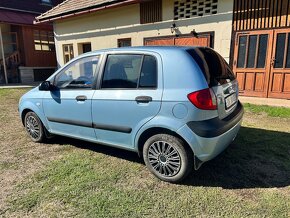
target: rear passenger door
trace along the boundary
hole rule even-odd
[[[157,55],[128,53],[130,54],[115,53],[113,54],[107,54],[105,63],[103,67],[103,74],[100,80],[99,88],[95,93],[92,100],[92,108],[93,124],[98,142],[100,142],[127,148],[133,148],[134,144],[134,137],[139,128],[155,116],[160,110],[163,86],[162,81],[162,69],[160,57]]]

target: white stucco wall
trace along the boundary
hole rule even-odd
[[[218,13],[213,15],[173,21],[173,4],[174,0],[163,0],[163,21],[152,24],[140,24],[139,6],[138,4],[126,6],[119,8],[105,10],[84,15],[57,21],[54,22],[54,28],[56,44],[57,59],[60,66],[64,65],[62,46],[64,44],[73,44],[74,48],[74,55],[77,56],[80,50],[78,44],[81,43],[91,42],[93,50],[105,48],[117,47],[117,40],[124,38],[131,38],[132,42],[132,46],[138,46],[143,45],[144,38],[175,35],[171,33],[170,26],[174,21],[181,34],[189,34],[194,28],[196,32],[209,32],[214,31],[214,49],[220,53],[227,61],[229,58],[232,27],[232,20],[233,0],[219,0],[218,9]]]

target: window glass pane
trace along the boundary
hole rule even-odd
[[[238,61],[237,66],[239,68],[244,68],[245,64],[246,47],[247,43],[247,36],[241,36],[239,39],[238,57]]]
[[[131,39],[118,39],[118,47],[130,47],[131,45]]]
[[[64,88],[91,88],[94,78],[96,74],[97,64],[98,66],[99,57],[97,56],[93,56],[95,57],[89,57],[78,60],[74,62],[67,67],[60,73],[57,76],[55,81],[55,85],[59,88],[63,89]]]
[[[41,45],[37,43],[35,43],[35,50],[41,50]]]
[[[257,35],[251,35],[249,38],[249,42],[248,55],[247,64],[247,68],[254,68],[255,66],[256,49],[257,43]]]
[[[137,88],[137,83],[140,73],[141,64],[142,60],[142,55],[109,55],[107,61],[104,73],[102,85],[102,88]]]
[[[217,53],[213,50],[209,48],[205,47],[198,47],[196,48],[187,50],[187,51],[195,61],[198,65],[206,80],[209,86],[210,87],[218,85],[222,85],[234,80],[235,80],[235,77],[229,66],[223,58]]]
[[[141,71],[140,81],[139,86],[141,88],[153,88],[157,87],[157,64],[156,59],[152,56],[145,56],[144,59]]]
[[[284,56],[285,49],[286,33],[282,33],[277,35],[276,48],[276,53],[275,60],[276,58],[274,68],[283,68]]]
[[[266,57],[267,53],[268,43],[268,35],[260,35],[259,44],[257,65],[257,68],[265,68]]]
[[[288,42],[287,55],[286,64],[286,68],[290,68],[290,32],[288,35]]]
[[[68,52],[68,45],[64,45],[63,48],[64,46],[64,52]]]
[[[42,44],[42,50],[45,51],[49,51],[50,49],[48,44]]]

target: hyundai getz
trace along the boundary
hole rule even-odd
[[[95,142],[98,146],[106,145],[133,151],[142,156],[147,167],[155,176],[164,181],[177,183],[181,181],[194,169],[198,169],[201,164],[214,158],[226,148],[235,138],[239,130],[243,115],[243,108],[238,99],[238,84],[232,71],[224,59],[212,49],[205,47],[131,47],[96,51],[84,54],[72,60],[37,87],[27,93],[20,99],[19,110],[21,119],[30,138],[35,142],[41,142],[55,134]]]

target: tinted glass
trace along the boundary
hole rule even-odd
[[[140,71],[143,57],[143,55],[109,55],[107,59],[107,60],[104,73],[102,85],[102,88],[137,88],[138,80],[140,75]]]
[[[141,88],[156,88],[157,86],[157,63],[155,58],[151,56],[145,56],[144,59],[141,71],[139,86]]]
[[[209,48],[203,47],[200,47],[188,50],[187,49],[188,52],[193,58],[199,66],[205,77],[210,87],[214,86],[219,85],[225,84],[235,79],[235,77],[232,71],[226,61],[217,53],[213,50]]]
[[[259,41],[259,45],[257,61],[257,68],[265,68],[266,57],[267,53],[268,41],[268,35],[260,35]]]
[[[251,35],[249,38],[249,44],[248,53],[247,64],[247,68],[254,68],[255,66],[256,49],[257,45],[257,35]]]
[[[287,55],[286,64],[286,68],[290,68],[290,34],[288,34],[288,42]]]
[[[281,33],[283,34],[279,34],[277,35],[276,48],[275,64],[274,67],[277,68],[283,68],[285,46],[286,37],[286,33]]]
[[[238,57],[237,67],[240,68],[244,68],[245,64],[246,47],[247,43],[247,36],[241,36],[239,39]]]
[[[54,82],[55,86],[56,86],[61,89],[66,89],[87,88],[91,88],[94,78],[95,78],[98,64],[99,58],[98,56],[92,56],[94,57],[89,57],[78,60],[74,62],[69,65],[57,75]]]

